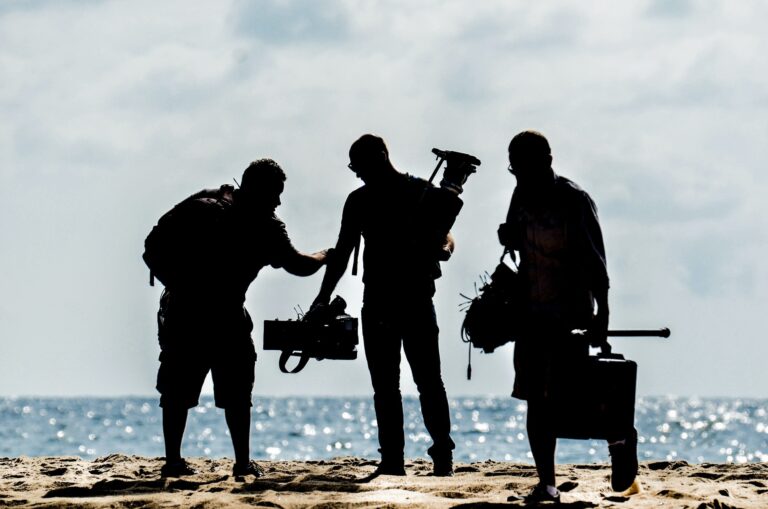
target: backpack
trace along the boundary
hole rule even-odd
[[[154,287],[154,279],[159,280],[166,288],[185,283],[193,282],[210,258],[210,239],[215,230],[231,207],[234,187],[230,185],[224,185],[217,189],[207,189],[190,196],[175,206],[161,217],[145,239],[143,259],[150,270],[150,285]]]

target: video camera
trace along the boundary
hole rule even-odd
[[[338,295],[327,305],[315,307],[297,320],[264,320],[263,350],[277,350],[282,351],[279,362],[280,370],[284,373],[297,373],[303,369],[311,357],[318,360],[331,359],[353,360],[357,358],[358,330],[358,319],[346,314],[346,301]],[[287,367],[287,362],[292,355],[300,357],[298,364],[291,371]]]

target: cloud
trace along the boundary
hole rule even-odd
[[[310,44],[340,42],[348,37],[350,30],[347,11],[342,3],[333,1],[293,0],[269,0],[261,2],[253,2],[238,0],[234,5],[230,16],[238,34],[254,38],[270,46],[279,46],[287,44],[309,45]]]
[[[688,0],[652,0],[649,4],[646,11],[647,15],[654,17],[679,19],[687,17],[695,11],[695,4]]]
[[[21,0],[4,0],[0,5],[0,17],[15,13],[25,13],[37,11],[43,11],[58,7],[77,7],[75,8],[87,7],[106,2],[107,0],[39,0],[32,2]]]
[[[7,269],[0,298],[0,333],[13,353],[0,359],[0,383],[8,392],[88,392],[94,377],[106,380],[98,389],[106,393],[153,392],[155,289],[148,288],[140,253],[143,239],[160,214],[197,189],[228,183],[255,157],[274,156],[289,174],[280,212],[297,247],[310,251],[334,243],[344,197],[359,184],[346,168],[348,147],[362,132],[377,132],[386,138],[398,168],[424,177],[433,169],[432,146],[475,153],[484,163],[466,185],[465,206],[455,228],[459,248],[439,282],[438,302],[447,384],[451,393],[507,392],[511,376],[506,356],[489,360],[488,385],[468,384],[453,374],[464,371],[466,347],[459,339],[458,292],[469,292],[478,274],[494,266],[500,253],[494,231],[505,215],[514,180],[506,171],[506,146],[512,134],[525,128],[539,128],[551,139],[557,171],[581,184],[596,199],[605,231],[612,282],[612,311],[617,327],[674,325],[674,338],[664,349],[627,346],[646,373],[659,369],[657,378],[644,375],[640,392],[755,392],[768,378],[741,381],[715,374],[702,386],[690,370],[672,375],[660,372],[699,348],[689,365],[718,374],[718,358],[768,355],[757,341],[768,278],[762,266],[766,253],[768,126],[764,117],[768,70],[756,64],[768,50],[762,23],[766,9],[760,2],[716,3],[709,9],[638,1],[597,5],[588,3],[429,2],[245,2],[219,3],[159,2],[4,2],[0,8],[0,179],[1,263]],[[294,304],[307,305],[319,285],[319,278],[301,279],[265,269],[249,291],[248,304],[255,319],[291,316]],[[326,394],[350,390],[342,381],[287,384],[267,353],[258,369],[260,392],[315,390]],[[339,289],[353,310],[362,293],[359,279],[346,277]],[[362,394],[368,392],[364,362],[344,364]],[[69,374],[84,359],[90,359],[88,378]],[[307,377],[337,371],[333,364],[319,363]],[[734,319],[740,320],[729,346],[722,341]],[[114,377],[115,358],[121,358],[121,377]]]

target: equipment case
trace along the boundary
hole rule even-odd
[[[573,377],[560,389],[555,397],[554,413],[555,430],[557,438],[584,439],[614,439],[625,436],[634,426],[637,365],[634,361],[624,359],[620,354],[590,355],[575,371]]]

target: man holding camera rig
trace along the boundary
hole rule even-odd
[[[453,474],[452,453],[455,445],[450,436],[450,416],[447,398],[441,375],[437,323],[432,298],[435,292],[434,280],[440,276],[439,262],[448,260],[453,250],[453,240],[449,232],[462,205],[458,196],[467,177],[474,169],[472,165],[449,162],[440,189],[422,179],[401,173],[392,166],[386,144],[382,138],[366,133],[353,143],[349,152],[350,162],[348,166],[365,184],[348,195],[344,208],[338,240],[333,254],[329,259],[321,287],[309,314],[326,306],[362,236],[365,240],[363,281],[365,286],[362,319],[365,352],[374,392],[374,404],[378,424],[381,461],[373,475],[405,475],[403,415],[402,401],[399,384],[401,346],[404,351],[418,389],[424,422],[434,444],[427,450],[433,460],[434,475],[448,476]]]
[[[520,255],[519,273],[522,277],[526,306],[521,337],[517,340],[514,353],[515,378],[513,396],[528,401],[527,428],[530,445],[540,482],[526,498],[528,502],[559,501],[560,495],[555,484],[556,425],[559,394],[578,376],[577,367],[589,354],[589,346],[606,345],[608,324],[608,278],[604,245],[595,205],[589,195],[573,182],[554,173],[549,143],[543,135],[535,131],[524,131],[513,137],[508,148],[509,170],[517,179],[506,221],[498,230],[499,240],[510,252],[518,251]],[[617,491],[627,490],[637,475],[636,433],[633,429],[608,441],[612,460],[612,488]],[[571,335],[573,329],[587,330],[585,337]]]
[[[158,313],[158,333],[161,349],[157,388],[161,395],[166,461],[161,470],[162,476],[175,477],[196,473],[181,456],[181,445],[189,408],[195,407],[208,371],[212,372],[216,406],[224,409],[235,452],[234,476],[263,475],[261,468],[250,459],[249,448],[251,394],[253,389],[256,354],[250,335],[253,325],[244,305],[246,291],[261,269],[267,264],[301,277],[313,274],[325,263],[326,251],[310,254],[299,253],[292,245],[284,225],[275,215],[286,177],[279,165],[271,159],[259,159],[246,167],[239,190],[228,184],[217,189],[204,190],[184,200],[161,218],[146,240],[144,258],[151,271],[165,286]]]

